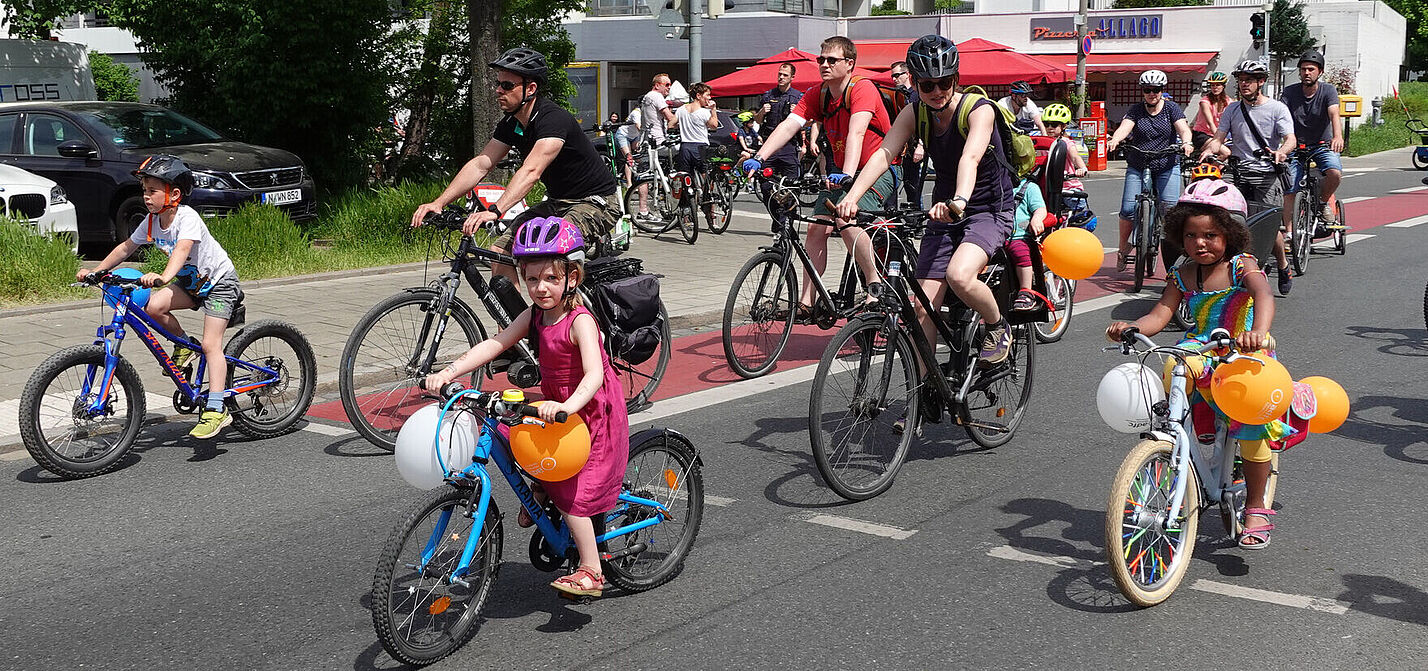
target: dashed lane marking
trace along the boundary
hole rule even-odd
[[[1345,245],[1350,244],[1375,237],[1375,235],[1354,233],[1345,236]]]
[[[995,547],[987,552],[988,556],[1016,561],[1045,564],[1062,568],[1085,568],[1104,564],[1106,562],[1090,562],[1066,556],[1043,555],[1026,552],[1010,546],[1005,545]]]
[[[1428,215],[1424,215],[1392,223],[1386,224],[1387,227],[1400,228],[1410,228],[1424,223],[1428,223]]]
[[[806,519],[806,522],[900,540],[908,538],[915,534],[917,530],[908,530],[898,527],[831,515],[820,514]]]
[[[1408,187],[1392,190],[1387,193],[1410,193],[1428,190],[1428,185],[1420,186]]]
[[[1340,200],[1341,203],[1346,204],[1371,200],[1373,200],[1377,197],[1371,196],[1361,196],[1357,197],[1344,198]]]
[[[300,430],[333,437],[340,437],[350,435],[356,433],[354,430],[347,428],[308,421]]]

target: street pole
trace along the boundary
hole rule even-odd
[[[1267,66],[1271,72],[1270,89],[1265,94],[1273,97],[1280,83],[1280,73],[1274,62],[1270,46],[1273,0],[1266,0],[1262,6],[1265,15],[1264,36],[1264,50]]]
[[[688,24],[689,59],[689,83],[702,82],[702,15],[704,11],[704,0],[690,0],[688,4],[689,11]]]
[[[1077,61],[1076,72],[1077,102],[1076,117],[1078,119],[1085,117],[1087,92],[1086,71],[1086,56],[1083,46],[1088,33],[1088,8],[1089,0],[1079,0],[1079,4],[1077,24]]]

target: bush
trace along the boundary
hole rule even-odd
[[[1407,82],[1399,84],[1399,92],[1403,102],[1391,98],[1384,101],[1383,124],[1379,126],[1361,126],[1353,128],[1350,133],[1344,156],[1358,156],[1417,144],[1421,141],[1417,134],[1409,132],[1404,123],[1409,118],[1425,119],[1428,115],[1428,84]],[[1409,114],[1405,116],[1404,105],[1408,108]]]
[[[124,64],[115,62],[110,55],[91,50],[88,55],[89,62],[96,88],[98,99],[102,101],[117,101],[138,102],[140,81],[134,76],[134,71]]]
[[[0,219],[0,305],[8,306],[21,304],[81,298],[87,293],[83,290],[68,287],[80,265],[78,259],[65,241],[38,235],[29,225],[6,219]]]

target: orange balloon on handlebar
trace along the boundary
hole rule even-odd
[[[1042,254],[1045,265],[1059,276],[1073,280],[1081,280],[1091,277],[1100,268],[1104,256],[1104,252],[1100,242],[1095,235],[1081,228],[1066,227],[1057,230],[1048,235],[1042,244]]]
[[[546,423],[534,418],[528,418],[522,423],[511,428],[509,439],[511,453],[520,468],[535,479],[547,482],[558,482],[568,479],[580,471],[589,459],[591,441],[588,427],[577,414],[570,414],[565,422]],[[538,406],[545,402],[541,401],[531,404]]]
[[[1349,399],[1343,387],[1331,379],[1320,376],[1311,376],[1299,381],[1310,386],[1313,390],[1317,408],[1314,416],[1308,420],[1309,431],[1313,433],[1325,433],[1334,431],[1346,421],[1350,408]]]
[[[1218,365],[1211,377],[1211,390],[1215,405],[1229,418],[1248,425],[1263,425],[1284,415],[1293,400],[1293,381],[1287,369],[1276,360],[1261,355],[1254,358],[1246,357]]]

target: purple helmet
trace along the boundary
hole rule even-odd
[[[512,255],[517,258],[556,257],[576,262],[585,260],[583,236],[578,228],[566,219],[557,216],[545,218],[539,217],[526,221],[515,234],[512,247]]]
[[[1180,197],[1179,203],[1194,203],[1222,207],[1242,218],[1247,214],[1247,203],[1240,191],[1233,185],[1220,179],[1204,179],[1191,183]]]

